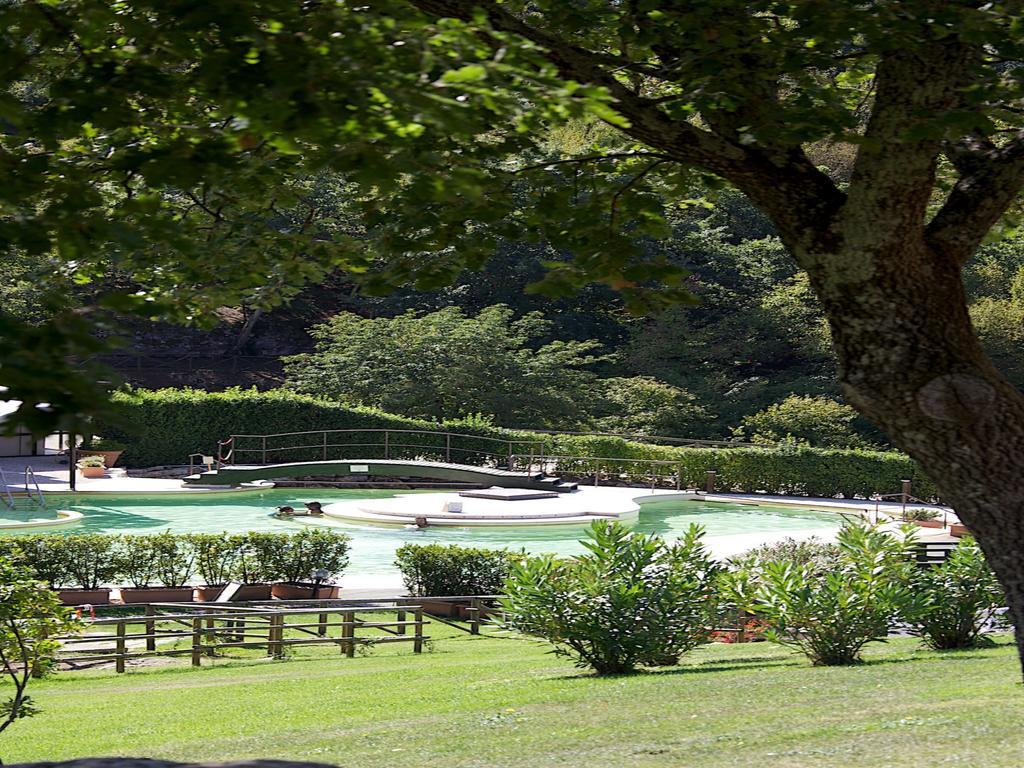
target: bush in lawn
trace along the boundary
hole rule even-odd
[[[68,610],[60,605],[55,594],[43,586],[29,567],[0,557],[0,660],[0,672],[13,686],[13,696],[0,703],[0,733],[17,720],[37,714],[37,710],[27,690],[32,679],[44,676],[52,671],[58,646],[55,636],[71,631],[77,626]]]
[[[768,563],[779,562],[810,566],[815,574],[823,575],[836,568],[839,562],[841,550],[837,544],[823,541],[814,536],[809,539],[799,541],[792,538],[786,538],[778,542],[761,545],[731,558],[727,562],[731,570],[745,571],[756,577],[762,572]]]
[[[679,541],[669,544],[656,537],[632,533],[619,523],[595,522],[589,530],[588,553],[570,561],[546,557],[530,558],[513,568],[506,585],[502,608],[506,614],[505,623],[508,629],[543,638],[554,645],[556,653],[573,658],[579,667],[590,667],[599,674],[631,673],[640,665],[658,666],[676,663],[682,654],[706,640],[717,615],[715,582],[719,568],[710,558],[702,543],[703,529],[693,525]]]
[[[973,538],[964,537],[943,563],[922,571],[917,583],[918,593],[921,604],[914,622],[915,628],[927,645],[938,650],[975,648],[984,641],[983,630],[998,608],[1005,605],[1005,596],[1001,586],[985,560],[983,553]]]
[[[725,591],[740,608],[761,617],[769,625],[765,635],[769,640],[800,649],[816,665],[841,665],[858,663],[862,649],[867,643],[884,640],[891,627],[917,613],[917,602],[912,584],[915,574],[912,558],[913,532],[909,527],[896,535],[860,523],[846,526],[838,535],[840,552],[835,569],[822,574],[811,561],[802,563],[780,560],[765,563],[759,574],[740,570],[723,578]]]
[[[269,547],[265,549],[267,570],[273,581],[298,582],[312,580],[316,571],[323,570],[335,577],[341,574],[349,564],[349,537],[330,529],[308,527],[294,534],[272,534],[278,541],[264,541]]]
[[[405,587],[411,595],[419,597],[432,596],[493,595],[500,592],[513,564],[521,560],[523,556],[508,551],[435,544],[426,545],[406,544],[397,549],[395,564],[401,571]]]

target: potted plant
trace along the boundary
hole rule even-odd
[[[63,554],[58,547],[60,537],[41,534],[13,537],[5,536],[0,539],[3,545],[3,550],[0,554],[15,560],[31,569],[36,578],[46,583],[52,589],[57,590],[68,581],[68,571]]]
[[[284,534],[251,532],[246,534],[232,535],[228,536],[228,546],[232,553],[231,567],[228,573],[229,580],[238,581],[242,585],[235,595],[235,601],[259,601],[272,599],[270,579],[268,575],[268,563],[273,557]]]
[[[127,447],[126,445],[117,441],[99,437],[94,437],[80,444],[77,449],[80,456],[86,457],[99,456],[103,457],[106,467],[113,467],[119,458]]]
[[[903,521],[913,523],[919,527],[930,528],[945,528],[944,522],[939,518],[943,515],[940,510],[925,508],[914,508],[905,510],[902,517]]]
[[[269,563],[275,582],[272,591],[273,597],[281,599],[328,599],[337,597],[338,589],[333,583],[335,577],[341,574],[348,564],[349,536],[324,528],[308,528],[284,537]]]
[[[102,534],[78,534],[63,536],[47,535],[58,561],[62,563],[65,573],[64,588],[58,590],[59,597],[66,605],[104,605],[110,602],[111,589],[104,585],[112,582],[117,575],[113,553],[116,537]],[[72,584],[75,588],[66,588]]]
[[[151,535],[128,535],[120,537],[115,561],[118,565],[119,573],[128,579],[131,587],[121,587],[121,598],[124,603],[178,602],[191,602],[193,598],[193,588],[185,585],[194,573],[194,556],[182,537],[169,533]]]
[[[103,478],[105,475],[105,459],[99,455],[89,455],[77,460],[76,467],[83,478]]]
[[[195,568],[204,583],[195,589],[196,599],[200,601],[215,601],[228,582],[232,580],[236,561],[240,554],[240,547],[232,540],[240,537],[231,537],[226,532],[217,534],[192,534],[185,537],[187,544],[191,547],[195,560]]]

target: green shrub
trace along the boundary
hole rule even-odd
[[[278,555],[283,534],[259,532],[250,532],[245,534],[237,534],[228,536],[228,546],[235,553],[229,573],[229,580],[236,580],[245,584],[265,583],[276,579],[272,573],[270,564]]]
[[[556,653],[573,658],[578,666],[591,668],[599,674],[629,673],[642,665],[660,666],[676,663],[683,653],[705,641],[718,613],[714,586],[719,569],[702,545],[703,530],[693,525],[679,542],[668,544],[658,538],[632,533],[619,523],[595,522],[589,530],[588,553],[573,560],[559,560],[549,556],[533,558],[513,567],[502,601],[506,628],[542,638],[553,644]]]
[[[245,539],[241,536],[231,536],[226,533],[198,533],[186,535],[186,540],[194,555],[196,571],[206,585],[213,586],[222,585],[231,580],[236,571]]]
[[[911,479],[916,497],[936,498],[936,488],[906,455],[894,452],[810,448],[805,446],[698,448],[646,444],[613,437],[576,435],[546,435],[498,428],[476,418],[436,423],[401,417],[369,408],[351,407],[283,390],[264,391],[234,389],[214,393],[188,389],[165,389],[156,391],[136,390],[113,396],[119,412],[117,422],[96,426],[105,434],[129,444],[127,466],[136,467],[183,463],[192,452],[216,453],[217,442],[233,434],[270,434],[329,429],[405,429],[439,433],[402,436],[393,433],[389,448],[390,458],[446,458],[446,441],[441,432],[450,431],[478,437],[456,441],[451,459],[468,463],[479,462],[507,449],[486,439],[533,441],[536,452],[568,457],[555,463],[555,473],[590,477],[598,465],[584,456],[606,459],[657,459],[672,462],[655,470],[673,483],[677,471],[684,487],[704,487],[706,470],[716,469],[718,490],[853,497],[896,492],[904,479]],[[267,461],[293,461],[323,459],[323,449],[284,450],[295,438],[267,439]],[[352,445],[328,450],[328,458],[371,458],[381,456],[381,447]],[[251,439],[235,445],[237,462],[260,460],[263,440]],[[379,434],[347,435],[337,442],[379,444]],[[628,462],[604,461],[602,470],[635,471],[637,466]],[[517,451],[529,455],[530,447],[524,443]]]
[[[972,537],[964,537],[943,563],[922,571],[917,586],[920,601],[919,612],[914,622],[916,631],[930,647],[941,650],[977,647],[984,639],[983,631],[997,609],[1005,604],[1005,595],[996,577],[988,565],[980,548]]]
[[[94,437],[79,444],[80,449],[84,450],[114,452],[126,450],[128,447],[126,443],[113,439],[102,437]]]
[[[927,508],[916,508],[905,510],[902,515],[902,520],[907,522],[922,521],[933,521],[939,519],[942,514],[939,510]]]
[[[0,555],[12,558],[18,563],[30,569],[36,577],[52,588],[57,588],[66,584],[70,581],[66,552],[62,546],[61,537],[43,534],[33,534],[31,535],[9,536],[2,537],[4,543]]]
[[[77,534],[64,536],[46,536],[53,540],[52,546],[55,550],[66,571],[66,580],[63,586],[73,586],[85,589],[95,589],[111,582],[116,575],[117,564],[114,552],[116,538],[108,535],[100,534]]]
[[[145,535],[125,535],[115,538],[113,562],[117,576],[125,578],[134,588],[145,588],[158,584],[169,587],[176,587],[185,585],[194,573],[194,554],[187,545],[186,537],[169,533]]]
[[[11,687],[13,694],[0,704],[0,732],[19,719],[31,716],[39,712],[27,690],[32,680],[47,674],[54,669],[59,644],[53,637],[75,630],[77,626],[68,610],[61,605],[53,592],[42,587],[30,567],[0,557],[0,584],[3,588],[0,604],[0,678],[3,688]]]
[[[856,448],[871,447],[869,442],[856,428],[863,418],[851,407],[828,397],[791,395],[784,400],[743,418],[741,427],[735,431],[739,437],[748,437],[752,442],[773,444],[791,442],[821,447],[842,448]]]
[[[310,527],[291,535],[271,534],[276,541],[264,540],[264,544],[271,544],[264,549],[266,575],[272,581],[297,582],[311,580],[318,570],[327,571],[332,578],[340,575],[349,564],[349,537],[330,529]]]
[[[135,390],[114,394],[115,416],[111,423],[97,425],[96,430],[130,446],[124,459],[128,468],[184,463],[191,452],[216,453],[217,443],[232,434],[277,434],[316,430],[365,429],[421,430],[438,433],[436,437],[428,435],[391,435],[389,458],[446,457],[445,431],[500,439],[537,437],[497,428],[476,417],[438,423],[398,416],[367,407],[353,407],[285,390],[258,391],[235,388],[220,392],[187,389]],[[267,439],[268,461],[298,461],[323,459],[323,449],[285,450],[295,442],[290,437]],[[354,444],[330,449],[328,459],[373,458],[380,449],[374,446],[371,456],[358,445],[380,443],[380,434],[347,435],[337,442]],[[498,445],[487,440],[461,440],[453,445],[452,459],[472,463],[480,461]],[[263,440],[240,440],[235,446],[239,463],[261,459]]]
[[[500,593],[513,565],[524,556],[503,550],[495,550],[436,544],[425,545],[405,544],[397,549],[395,564],[401,572],[405,586],[410,594],[417,597],[434,596],[491,595]]]
[[[778,562],[788,563],[799,566],[808,566],[814,574],[822,576],[838,567],[842,550],[839,545],[813,537],[801,542],[790,537],[778,542],[758,546],[728,560],[729,569],[745,571],[751,576],[758,579],[768,564]]]
[[[868,642],[885,640],[890,628],[915,614],[917,602],[912,584],[915,567],[912,560],[913,532],[908,528],[899,537],[862,523],[845,527],[837,536],[840,550],[836,568],[823,574],[817,571],[813,563],[779,560],[765,563],[760,573],[734,572],[723,578],[725,593],[741,608],[760,617],[769,624],[765,636],[774,642],[798,648],[816,665],[841,665],[858,663],[862,649]]]

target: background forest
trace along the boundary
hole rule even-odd
[[[685,287],[700,300],[641,316],[628,313],[617,290],[592,284],[577,290],[535,292],[532,287],[552,264],[568,261],[568,256],[529,236],[497,242],[489,259],[474,271],[464,271],[449,285],[430,290],[401,289],[381,297],[360,289],[343,271],[310,276],[309,287],[294,295],[274,295],[274,281],[248,305],[220,308],[188,329],[121,318],[130,331],[119,340],[116,354],[98,354],[128,383],[144,386],[188,385],[217,390],[241,384],[265,389],[283,387],[349,404],[371,406],[406,416],[439,420],[479,415],[499,426],[598,431],[691,438],[805,443],[823,447],[885,447],[885,439],[839,399],[828,327],[804,275],[785,252],[769,221],[738,192],[701,187],[671,209],[671,237],[657,246],[670,262],[689,271]],[[974,324],[989,354],[1015,385],[1024,387],[1024,236],[1011,236],[983,248],[964,270]],[[323,240],[353,235],[354,206],[347,184],[334,176],[305,179],[295,191],[298,203],[268,223],[276,230],[312,229]],[[15,254],[0,261],[0,306],[13,315],[38,322],[54,310],[39,276],[54,280],[53,264]],[[608,129],[576,123],[551,133],[551,157],[607,150]],[[97,294],[132,283],[112,262],[107,276],[70,292],[86,308]],[[820,146],[814,159],[840,181],[848,174],[847,157]],[[565,172],[563,193],[581,197],[578,165]],[[376,236],[365,228],[354,233],[363,239]]]

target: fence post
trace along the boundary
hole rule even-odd
[[[681,485],[683,469],[683,465],[681,463],[677,465],[676,474],[676,490],[679,491],[681,490]]]
[[[266,436],[262,436],[262,461],[261,463],[265,465],[267,463],[266,459],[267,451],[266,440]]]
[[[451,434],[446,432],[446,462],[451,462]]]
[[[193,667],[197,667],[201,666],[202,646],[202,626],[203,622],[201,617],[195,617],[192,621],[192,638],[191,663]]]
[[[384,458],[385,460],[389,459],[389,431],[385,429],[384,434]]]
[[[126,652],[125,629],[125,621],[123,620],[118,622],[117,626],[115,671],[118,673],[125,673],[125,656]]]
[[[480,632],[480,601],[476,598],[472,598],[470,607],[467,611],[470,625],[470,633],[477,636]]]
[[[345,641],[342,646],[346,656],[350,658],[354,657],[355,647],[354,639],[355,635],[355,617],[354,612],[348,611],[343,613],[343,617],[342,636]]]
[[[216,640],[215,623],[215,619],[211,618],[206,618],[206,637],[208,645],[206,653],[211,657],[215,656],[215,644]],[[209,611],[204,609],[204,613],[209,614]]]
[[[403,610],[397,610],[397,622],[404,622],[406,619],[406,612]],[[406,626],[403,624],[399,624],[396,629],[398,635],[406,635]]]
[[[148,617],[145,623],[145,632],[147,636],[146,641],[146,651],[156,651],[156,638],[153,636],[155,632],[155,621]],[[155,614],[155,610],[151,604],[146,604],[146,616],[151,617]]]
[[[422,606],[417,606],[414,614],[416,623],[415,628],[414,645],[413,647],[414,653],[421,653],[423,644],[423,636],[422,632],[423,628],[423,611]]]
[[[716,481],[717,471],[715,470],[706,470],[706,476],[705,493],[714,493]]]
[[[283,637],[283,614],[278,613],[270,616],[268,631],[268,645],[267,656],[274,658],[281,658],[283,646],[279,642]]]
[[[600,468],[601,466],[599,461],[595,461],[594,478],[594,486],[598,487],[600,483]]]
[[[320,613],[318,617],[319,626],[318,627],[318,635],[321,637],[325,637],[327,634],[327,629],[328,614],[324,613]]]
[[[328,442],[327,433],[326,429],[323,433],[323,441],[322,439],[323,447],[323,460],[327,462],[328,456]]]

